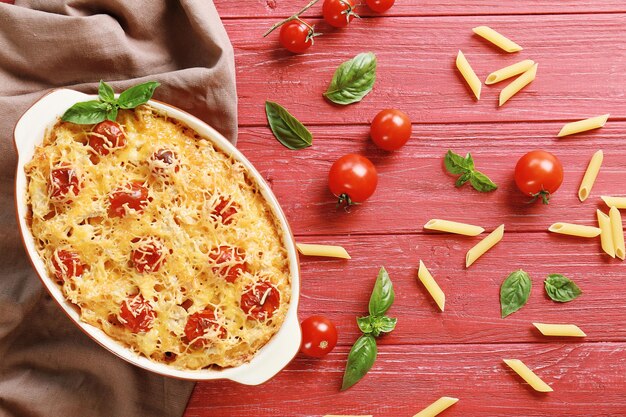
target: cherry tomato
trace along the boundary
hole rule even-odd
[[[198,312],[190,315],[184,329],[186,342],[191,344],[192,347],[197,349],[210,343],[211,339],[216,338],[225,339],[227,335],[226,329],[218,324],[214,311],[210,307]]]
[[[128,214],[128,209],[132,209],[140,212],[144,210],[148,203],[148,189],[138,182],[131,182],[126,187],[117,189],[110,194],[109,199],[110,207],[109,205],[108,213],[109,217],[123,217]]]
[[[80,178],[74,169],[68,166],[63,165],[52,169],[50,173],[50,181],[48,187],[48,191],[51,199],[55,201],[67,201],[67,197],[70,192],[76,196],[80,190]]]
[[[165,260],[165,254],[168,252],[164,245],[159,239],[153,238],[144,238],[137,241],[136,248],[132,251],[131,258],[136,270],[140,273],[149,272],[158,272]]]
[[[366,0],[366,3],[369,8],[376,12],[381,13],[382,13],[388,10],[394,5],[395,1],[396,0]]]
[[[112,150],[126,146],[126,136],[118,123],[108,120],[106,120],[95,125],[89,137],[89,144],[97,154],[105,156],[109,154],[111,150]]]
[[[242,310],[247,314],[249,318],[254,318],[259,320],[263,320],[271,318],[280,305],[280,293],[269,281],[261,281],[247,287],[241,297],[240,305]]]
[[[347,27],[349,23],[356,15],[353,10],[355,6],[354,0],[325,0],[322,9],[324,19],[329,25],[339,28]]]
[[[551,195],[558,190],[563,180],[563,168],[561,163],[557,157],[548,152],[540,150],[535,150],[526,154],[519,159],[515,168],[515,181],[518,188],[525,194],[535,198],[541,197],[544,204],[548,204]]]
[[[337,331],[335,326],[328,318],[321,316],[312,316],[301,322],[302,334],[302,343],[300,350],[304,355],[318,358],[323,357],[333,350],[337,342]]]
[[[354,204],[362,203],[374,193],[378,181],[376,168],[370,160],[360,155],[352,154],[348,154],[338,159],[331,167],[329,174],[329,187],[331,192],[339,198],[338,204],[345,202],[349,205]]]
[[[231,224],[234,221],[233,216],[238,213],[238,205],[226,198],[220,197],[217,204],[212,211],[212,215],[215,219],[219,218],[221,222],[225,225]]]
[[[152,327],[153,322],[156,317],[156,313],[150,303],[145,300],[141,294],[136,294],[138,295],[132,296],[122,303],[119,315],[119,321],[133,333],[146,332]]]
[[[313,37],[314,33],[312,29],[303,22],[298,20],[292,20],[283,24],[280,29],[279,40],[280,44],[286,49],[293,53],[302,53],[304,52],[313,45]]]
[[[180,164],[178,156],[175,152],[169,149],[159,149],[151,155],[150,160],[151,171],[157,175],[163,175],[167,170],[174,169],[174,172],[179,172],[180,168],[179,164]]]
[[[248,271],[247,264],[244,262],[245,254],[242,249],[229,246],[220,246],[209,253],[209,257],[215,266],[213,266],[212,271],[221,276],[227,281],[233,283],[239,276],[239,275]]]
[[[75,252],[61,249],[55,251],[52,257],[52,264],[57,282],[62,284],[67,279],[73,277],[81,276],[84,271],[84,266],[81,261],[78,254]]]
[[[401,148],[409,139],[412,133],[412,126],[409,117],[402,111],[395,109],[386,109],[379,112],[374,118],[371,124],[370,131],[370,135],[374,143],[380,148],[384,150],[391,151]]]

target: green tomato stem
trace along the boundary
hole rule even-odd
[[[302,14],[318,2],[320,0],[311,0],[308,4],[295,14],[286,19],[283,20],[275,24],[268,30],[264,33],[263,37],[267,36],[279,27],[288,22],[294,20],[298,20],[303,23],[308,27],[310,31],[314,32],[312,26],[305,22],[300,19],[300,15]],[[315,34],[310,35],[311,40]]]

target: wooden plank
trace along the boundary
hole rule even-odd
[[[391,106],[401,106],[412,115],[415,123],[444,123],[494,121],[569,120],[610,112],[613,117],[626,118],[626,104],[622,93],[626,75],[622,68],[626,58],[626,49],[618,47],[626,43],[626,14],[594,14],[565,16],[467,17],[365,19],[347,31],[332,31],[319,38],[309,54],[294,56],[279,47],[276,33],[264,40],[260,34],[273,23],[271,19],[227,20],[225,25],[235,47],[239,98],[239,120],[242,125],[265,125],[264,101],[269,99],[284,104],[305,123],[342,124],[367,123],[379,109]],[[482,80],[492,71],[522,59],[531,58],[539,63],[538,78],[520,94],[501,108],[496,107],[501,84],[485,87],[482,99],[475,103],[453,65],[457,49],[462,49]],[[378,58],[378,78],[373,91],[359,104],[341,107],[327,103],[322,96],[337,66],[342,62],[366,50],[374,51]],[[472,34],[471,28],[484,23],[502,31],[526,49],[518,54],[506,54]]]
[[[343,393],[338,392],[349,347],[338,348],[323,360],[311,360],[299,357],[285,370],[268,383],[257,387],[242,386],[228,381],[219,381],[197,384],[184,417],[220,416],[254,417],[277,416],[304,417],[340,414],[373,415],[377,417],[400,416],[410,417],[431,402],[444,395],[460,398],[459,402],[444,413],[445,417],[478,416],[503,417],[517,416],[532,417],[558,416],[613,417],[626,415],[626,372],[626,344],[587,344],[411,346],[381,346],[375,365],[368,375],[352,389]],[[554,389],[553,393],[543,394],[535,392],[501,362],[504,357],[521,359]]]
[[[475,223],[491,230],[504,222],[508,231],[545,231],[550,224],[559,221],[596,225],[596,208],[606,209],[599,196],[626,194],[623,179],[626,172],[626,152],[621,145],[626,123],[610,121],[604,128],[594,132],[562,139],[555,138],[562,123],[528,123],[448,125],[415,125],[413,137],[404,148],[394,154],[378,150],[369,139],[369,127],[365,125],[349,126],[313,126],[314,146],[300,151],[291,151],[278,144],[267,127],[242,128],[238,146],[271,184],[296,234],[403,233],[421,232],[424,224],[433,217]],[[371,158],[379,171],[379,183],[376,193],[364,204],[354,208],[348,213],[335,207],[335,200],[327,187],[327,176],[332,162],[347,153],[361,153]],[[533,149],[545,149],[556,154],[564,164],[565,176],[563,186],[554,196],[550,205],[528,204],[529,199],[516,189],[513,179],[514,166],[521,155]],[[457,190],[454,185],[455,179],[447,174],[442,162],[448,148],[460,153],[471,152],[479,169],[491,177],[500,187],[496,192],[486,194],[477,192],[467,185]],[[577,191],[590,158],[597,149],[603,149],[605,154],[603,166],[588,200],[584,204],[578,200]]]

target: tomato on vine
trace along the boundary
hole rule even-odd
[[[378,180],[376,168],[370,160],[363,156],[355,154],[348,154],[338,159],[331,167],[329,174],[329,189],[338,199],[338,206],[345,202],[348,206],[350,205],[362,203],[370,197],[376,189]]]
[[[328,318],[321,316],[312,316],[301,322],[302,336],[302,343],[300,349],[301,353],[310,357],[320,358],[326,355],[333,350],[337,342],[337,331],[335,325]]]
[[[534,198],[541,198],[544,204],[548,204],[552,194],[558,190],[563,180],[563,168],[561,163],[556,156],[548,152],[541,150],[536,150],[528,153],[521,157],[517,163],[515,169],[515,181],[518,188],[525,194]]]
[[[360,17],[354,12],[355,4],[355,0],[324,0],[322,11],[324,19],[328,24],[334,27],[341,28],[347,27],[350,22],[356,17]]]
[[[303,13],[320,0],[313,0],[297,13],[273,25],[263,36],[265,37],[275,30],[280,27],[279,42],[283,47],[293,53],[303,53],[313,45],[315,37],[322,34],[316,33],[313,25],[300,18]]]
[[[388,10],[394,5],[395,1],[396,0],[366,0],[366,3],[369,8],[374,11],[378,13],[382,13]]]

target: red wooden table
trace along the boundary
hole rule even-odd
[[[599,195],[626,195],[626,96],[626,3],[622,0],[564,2],[560,0],[500,1],[476,0],[463,5],[456,0],[400,0],[385,16],[372,16],[366,12],[346,30],[333,30],[319,20],[321,4],[309,12],[324,34],[307,54],[295,57],[278,47],[276,33],[263,40],[262,33],[274,22],[295,12],[304,2],[272,0],[214,0],[235,48],[239,103],[239,147],[272,185],[299,242],[342,244],[353,255],[349,261],[302,258],[301,318],[320,312],[336,322],[340,333],[338,347],[325,359],[313,360],[298,356],[283,372],[266,384],[252,388],[225,381],[198,383],[184,416],[322,416],[328,413],[410,417],[442,395],[461,398],[444,416],[626,416],[626,264],[602,254],[599,240],[570,238],[546,233],[547,226],[557,221],[595,225],[595,210],[602,205]],[[397,330],[379,340],[379,357],[370,373],[350,391],[338,392],[348,350],[359,334],[354,317],[366,314],[368,296],[380,265],[387,267],[396,290],[396,300],[389,314],[398,318]],[[348,213],[336,209],[326,184],[330,164],[343,154],[356,152],[370,157],[379,170],[379,187],[371,200]],[[493,70],[526,58],[539,62],[538,79],[502,108],[496,106],[501,85],[483,87],[482,99],[475,103],[453,67],[457,49],[463,50],[482,80]],[[549,206],[525,204],[526,198],[517,191],[512,178],[513,166],[522,154],[539,147],[557,154],[565,165],[565,181]],[[378,56],[378,78],[373,91],[361,103],[344,107],[330,105],[322,97],[336,66],[365,50]],[[503,241],[468,270],[464,268],[464,255],[477,239],[423,232],[422,226],[433,217],[480,224],[490,231],[503,222],[507,227]],[[381,108],[400,107],[413,118],[414,136],[402,150],[391,154],[376,149],[368,138],[369,122]],[[314,146],[301,151],[286,150],[272,136],[264,115],[264,100],[281,102],[314,133]],[[472,153],[479,167],[501,187],[494,193],[480,194],[467,187],[456,189],[441,165],[446,150]],[[499,288],[503,278],[519,267],[529,272],[535,285],[528,305],[507,319],[500,319]],[[555,304],[544,295],[542,282],[548,273],[563,273],[580,284],[584,296],[568,304]],[[555,389],[549,395],[535,393],[502,363],[503,356],[521,359]],[[507,55],[472,35],[471,27],[489,24],[525,47],[521,53]],[[577,323],[588,335],[584,340],[547,339],[532,328],[532,321]],[[612,117],[602,130],[557,140],[556,134],[565,122],[610,112]],[[605,151],[604,165],[589,200],[580,204],[576,193],[588,161],[597,148]],[[427,264],[448,296],[445,313],[440,313],[416,278],[419,259]]]

